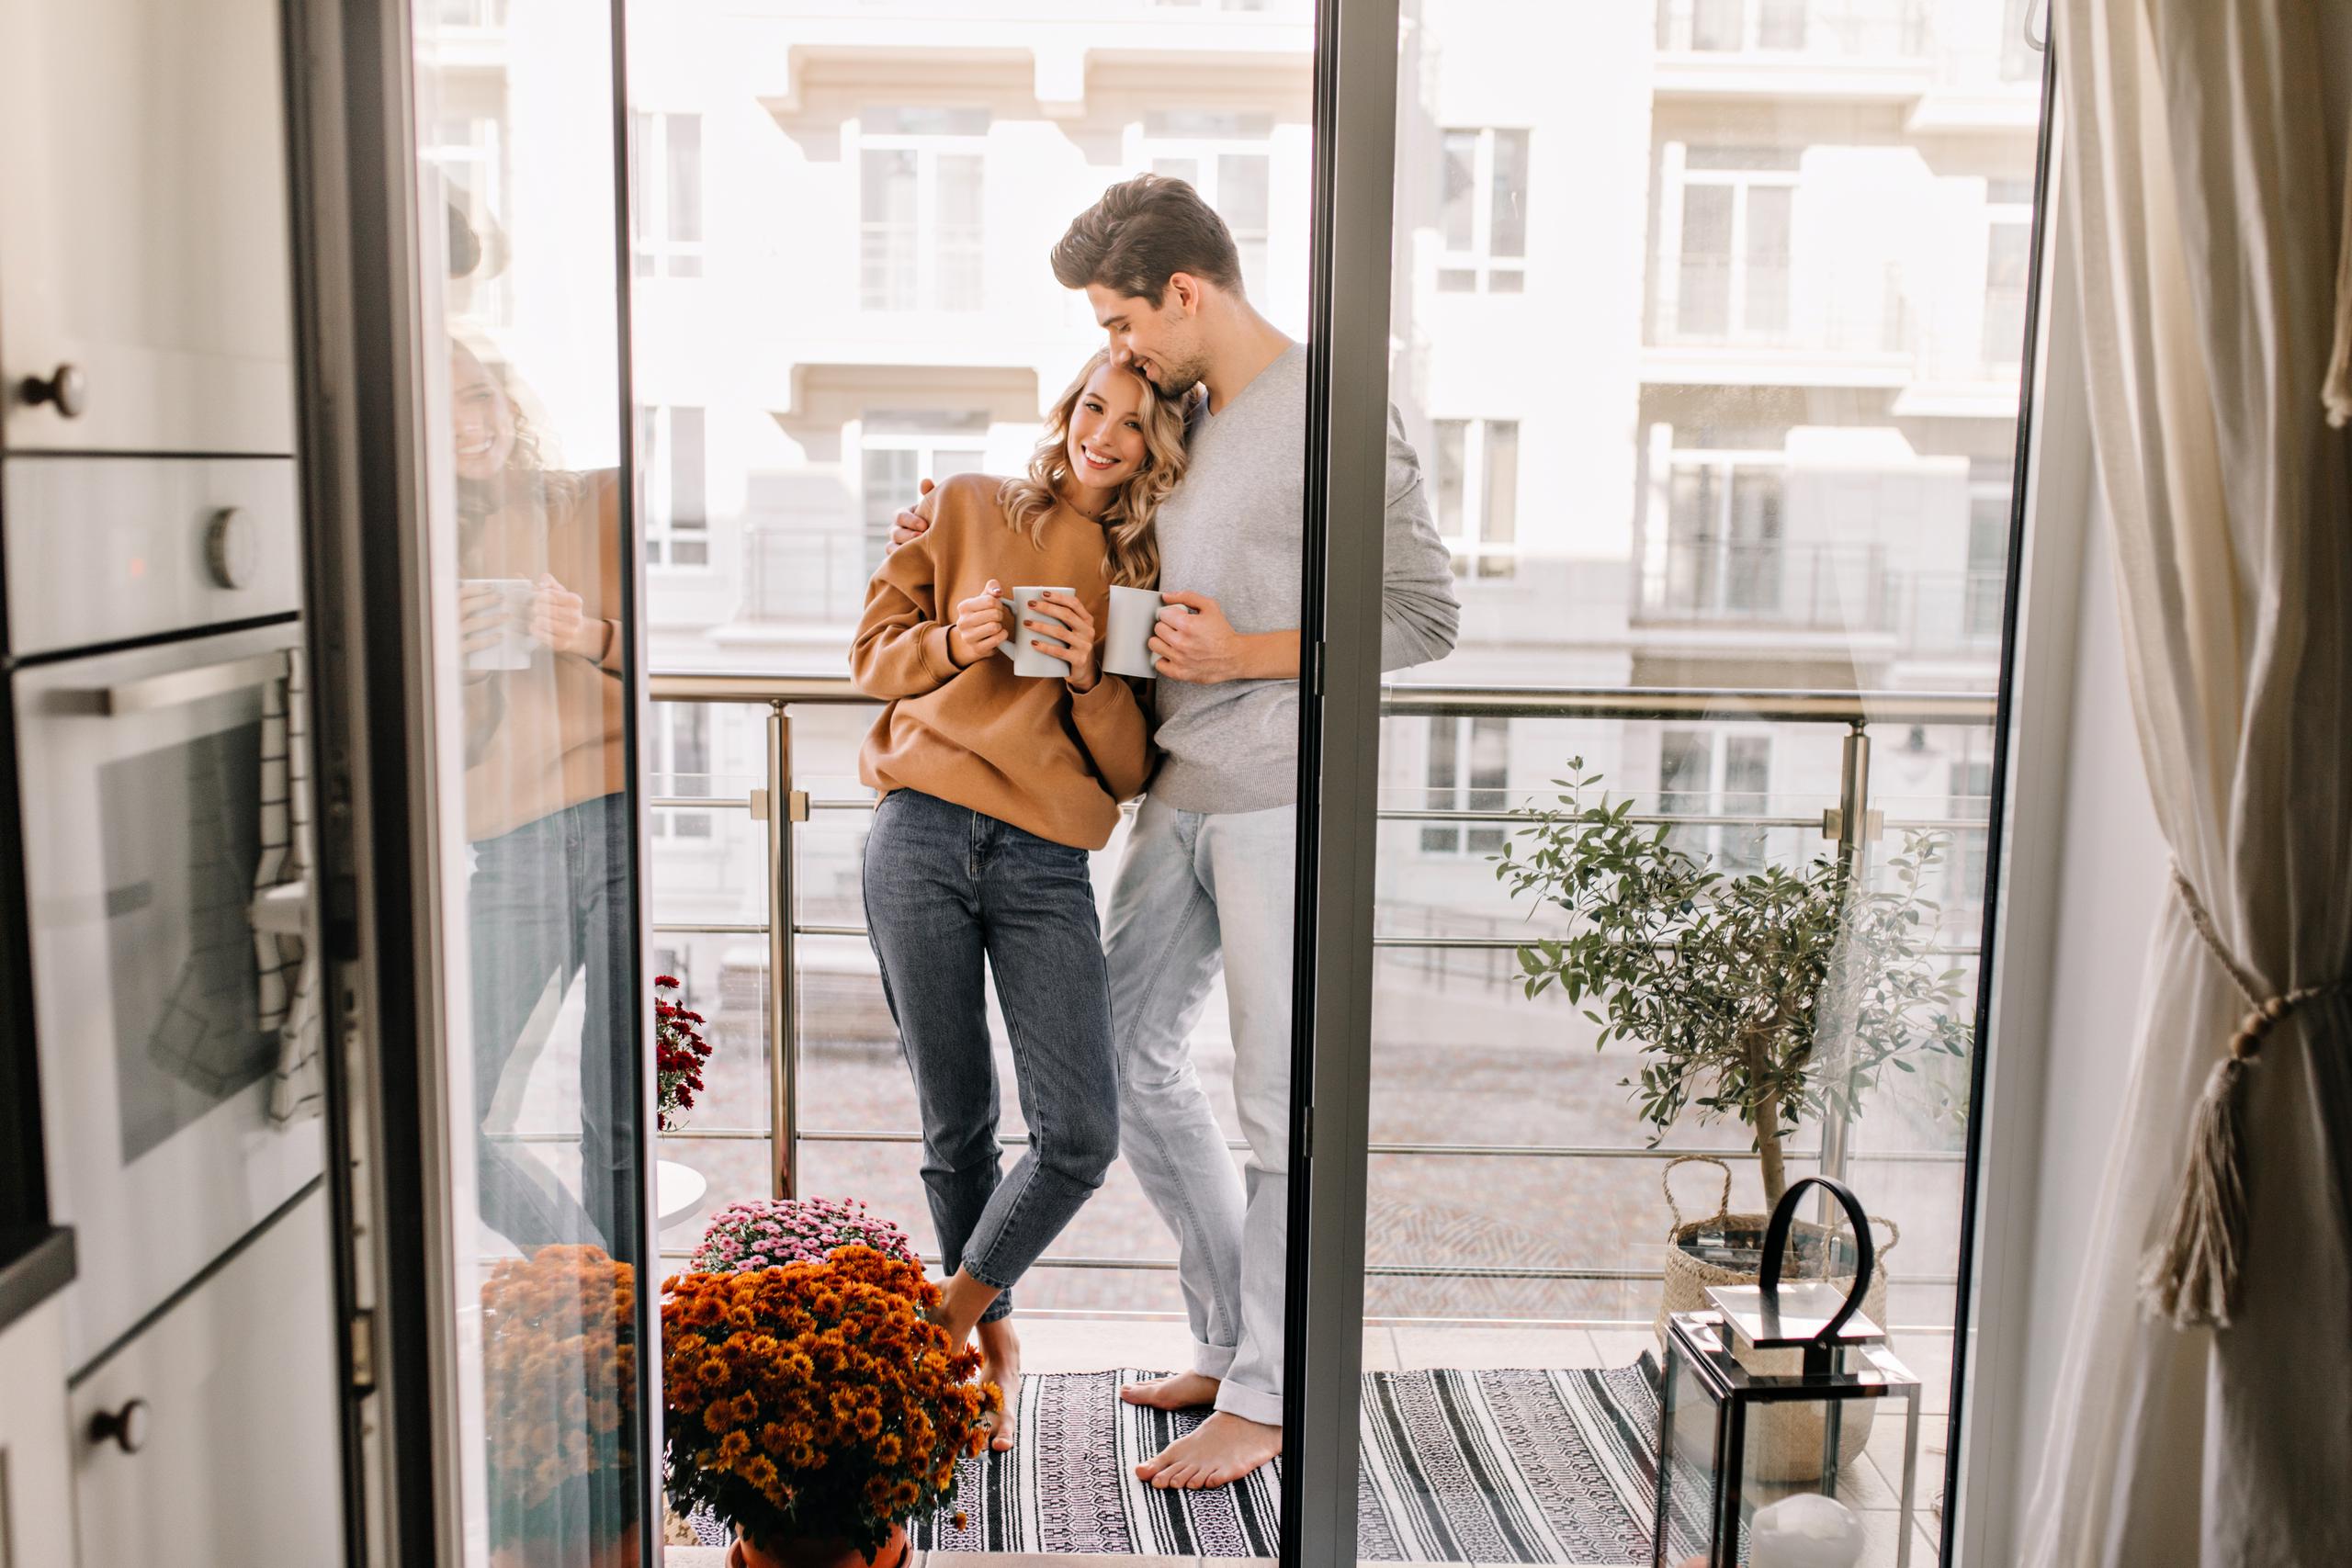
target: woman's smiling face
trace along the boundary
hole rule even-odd
[[[1142,465],[1148,452],[1141,417],[1150,391],[1133,372],[1106,363],[1091,373],[1072,411],[1066,445],[1070,472],[1079,483],[1095,491],[1110,491],[1128,480]]]
[[[502,388],[473,354],[461,346],[453,345],[451,360],[451,391],[456,470],[461,479],[477,481],[494,479],[507,464],[514,444],[515,431],[512,406]]]

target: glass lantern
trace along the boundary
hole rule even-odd
[[[1710,1311],[1671,1314],[1661,1382],[1653,1568],[1857,1568],[1866,1551],[1862,1517],[1839,1493],[1849,1491],[1870,1429],[1900,1415],[1903,1438],[1894,1568],[1909,1568],[1921,1387],[1885,1347],[1885,1331],[1859,1312],[1875,1262],[1868,1222],[1853,1192],[1830,1178],[1808,1177],[1791,1185],[1770,1218],[1758,1285],[1709,1288]],[[1853,1222],[1858,1257],[1850,1286],[1826,1281],[1781,1282],[1781,1260],[1803,1190],[1818,1186],[1839,1202]]]

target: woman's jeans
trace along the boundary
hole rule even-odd
[[[1118,1104],[1107,978],[1086,852],[1043,839],[983,814],[912,790],[896,790],[880,802],[864,855],[864,891],[873,947],[914,1081],[923,1125],[923,1176],[948,1277],[959,1269],[1002,1292],[981,1319],[994,1322],[1012,1311],[1011,1289],[1100,1186],[1118,1147]],[[1008,1177],[1001,1175],[998,1084],[982,991],[984,957],[1006,1022],[1020,1102],[1031,1140]]]
[[[631,823],[626,797],[615,795],[568,807],[494,839],[480,841],[469,889],[476,1114],[481,1123],[477,1165],[481,1218],[527,1254],[548,1243],[594,1242],[626,1259],[634,1245],[637,1184],[633,1164],[637,1055],[627,1024],[634,1015],[629,967],[635,916],[628,886]],[[584,971],[586,986],[577,1075],[581,1200],[543,1179],[540,1166],[486,1129],[492,1107],[519,1040],[552,977],[565,988]]]

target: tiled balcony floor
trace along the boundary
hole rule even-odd
[[[1363,1364],[1367,1371],[1434,1369],[1576,1368],[1625,1365],[1656,1345],[1645,1324],[1612,1323],[1558,1325],[1476,1325],[1408,1322],[1366,1326]],[[1060,1317],[1023,1314],[1020,1320],[1026,1371],[1036,1373],[1087,1371],[1117,1367],[1160,1369],[1185,1365],[1188,1341],[1182,1322],[1152,1317]],[[1911,1560],[1914,1568],[1934,1568],[1940,1519],[1935,1506],[1941,1484],[1951,1347],[1949,1336],[1913,1334],[1903,1337],[1896,1350],[1923,1383],[1917,1507]],[[1846,1499],[1861,1511],[1871,1542],[1863,1568],[1894,1568],[1899,1517],[1900,1427],[1888,1422],[1874,1428],[1863,1463],[1848,1473]],[[1067,1568],[1071,1557],[956,1552],[930,1554],[938,1562],[910,1563],[907,1568]],[[665,1568],[723,1568],[723,1551],[670,1547],[663,1557]],[[1130,1568],[1182,1568],[1193,1559],[1102,1556],[1085,1562]],[[1208,1559],[1195,1568],[1244,1568],[1245,1559]],[[1559,1568],[1621,1568],[1616,1564],[1578,1564]]]

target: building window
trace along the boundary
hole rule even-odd
[[[433,141],[423,155],[440,171],[447,189],[453,231],[460,220],[470,234],[469,240],[452,232],[453,306],[484,326],[511,325],[503,218],[507,186],[503,126],[496,116],[449,116],[437,122]],[[458,260],[461,246],[466,254],[465,263]]]
[[[707,797],[713,794],[709,705],[699,703],[659,703],[652,705],[654,793],[677,797]],[[650,828],[654,837],[684,840],[713,838],[713,820],[710,813],[667,807],[651,812]],[[677,975],[683,972],[671,967],[662,972]]]
[[[1970,828],[1958,831],[1951,853],[1950,901],[1955,905],[1981,905],[1988,870],[1989,828]],[[1950,764],[1951,816],[1957,820],[1987,821],[1991,814],[1991,762],[1963,760]]]
[[[1439,717],[1429,721],[1427,764],[1428,810],[1498,811],[1506,809],[1509,777],[1509,720],[1502,718]],[[1421,850],[1430,853],[1493,855],[1502,852],[1507,831],[1498,825],[1430,824],[1421,829]]]
[[[1759,455],[1733,456],[1679,451],[1672,455],[1663,555],[1645,607],[1655,612],[1702,617],[1781,619],[1785,608],[1784,464]]]
[[[1792,238],[1799,154],[1792,150],[1692,147],[1680,151],[1681,174],[1666,193],[1673,242],[1667,248],[1671,286],[1663,314],[1671,337],[1679,341],[1778,341],[1786,338],[1791,323]]]
[[[634,132],[629,148],[634,273],[637,276],[697,277],[703,275],[705,252],[701,123],[699,115],[635,112],[632,117]]]
[[[867,109],[859,125],[861,301],[866,310],[975,311],[982,307],[984,263],[984,152],[989,118],[987,109],[902,107]]]
[[[1441,292],[1521,293],[1525,283],[1530,133],[1524,130],[1449,130],[1442,133],[1440,224],[1443,250],[1436,284]]]
[[[2013,464],[2007,459],[1978,459],[1972,462],[1967,567],[1963,590],[1963,632],[1970,637],[1997,637],[2002,628],[2012,509]]]
[[[1986,267],[1981,358],[1986,367],[2014,367],[2022,363],[2032,246],[2030,186],[2024,182],[1992,182],[1986,208]]]
[[[445,28],[487,29],[503,28],[507,19],[507,0],[436,0],[435,12],[440,24]]]
[[[707,499],[707,457],[703,408],[666,406],[637,408],[636,428],[639,473],[642,490],[648,565],[703,568],[710,565],[710,542]]]
[[[1516,421],[1474,420],[1435,421],[1437,526],[1451,553],[1455,575],[1496,579],[1514,576],[1516,564],[1516,498],[1519,476],[1520,429]]]
[[[1767,856],[1767,828],[1723,819],[1764,816],[1770,801],[1770,738],[1767,734],[1668,728],[1661,735],[1659,813],[1680,819],[1668,827],[1668,841],[1692,857],[1734,875],[1762,869]]]
[[[887,553],[892,518],[917,498],[919,481],[926,477],[941,482],[955,475],[982,470],[989,420],[984,412],[881,411],[865,414],[860,434],[862,515],[866,573],[877,570]]]
[[[1219,214],[1231,232],[1240,258],[1245,291],[1252,299],[1264,300],[1271,224],[1272,116],[1194,111],[1153,111],[1146,117],[1144,152],[1153,173],[1185,180]]]

